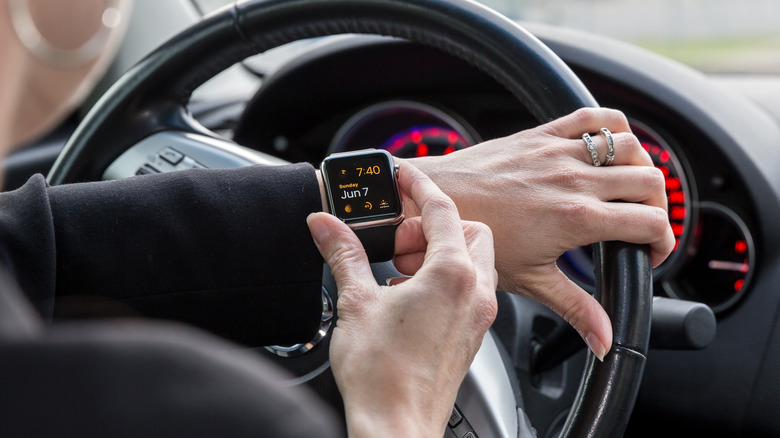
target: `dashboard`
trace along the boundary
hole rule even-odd
[[[677,240],[674,252],[654,273],[655,295],[707,303],[718,317],[718,334],[712,345],[703,351],[652,351],[629,435],[640,436],[648,431],[679,437],[691,431],[732,432],[737,435],[746,430],[780,430],[770,408],[757,403],[755,398],[780,396],[760,383],[779,382],[770,362],[754,360],[780,348],[771,342],[779,302],[770,279],[779,275],[773,262],[778,235],[770,224],[780,208],[777,173],[780,136],[777,123],[753,103],[715,85],[703,75],[621,43],[544,26],[528,26],[573,68],[602,105],[620,109],[628,115],[634,132],[666,178],[670,222]],[[378,147],[402,157],[445,154],[537,125],[533,116],[496,82],[468,64],[435,51],[393,39],[356,36],[319,45],[316,51],[304,52],[265,79],[257,94],[244,105],[230,130],[237,143],[291,161],[308,161],[315,164],[332,152]],[[555,412],[576,389],[579,375],[576,355],[564,368],[552,371],[560,376],[529,376],[520,360],[514,366],[531,383],[522,389],[527,404],[544,405],[535,411]],[[588,246],[565,253],[558,265],[586,290],[593,290],[593,264]],[[534,424],[547,431],[554,430],[556,417],[533,418],[535,409],[528,408]],[[508,348],[515,359],[523,355]]]
[[[408,44],[377,39],[368,45],[334,49],[334,53],[325,56],[319,50],[314,58],[275,75],[248,106],[235,131],[235,138],[240,143],[289,160],[305,159],[314,164],[331,153],[377,147],[403,158],[448,154],[486,140],[534,126],[534,119],[491,80],[469,66],[441,66],[453,83],[443,86],[437,83],[436,64],[456,62],[425,48],[410,48]],[[740,194],[750,193],[725,157],[718,154],[717,148],[680,126],[671,126],[657,116],[647,104],[628,100],[637,96],[618,89],[611,90],[597,84],[600,78],[584,81],[597,83],[591,89],[602,104],[621,109],[629,115],[632,129],[665,177],[670,219],[677,245],[672,254],[655,272],[656,294],[706,303],[718,314],[727,314],[750,289],[750,283],[756,264],[756,243],[761,241],[755,226],[754,203]],[[594,268],[589,246],[565,253],[558,265],[586,290],[594,290]],[[295,116],[284,121],[278,119],[287,104],[319,94],[300,83],[321,84],[321,71],[339,71],[339,82],[326,82],[339,99],[317,101],[307,100],[308,106],[295,109]],[[381,69],[389,71],[387,77],[370,74],[380,62],[393,61]],[[414,89],[403,89],[404,82],[416,84]],[[285,95],[285,102],[276,101],[276,93]],[[268,107],[277,114],[269,121]],[[427,64],[427,69],[408,68]]]

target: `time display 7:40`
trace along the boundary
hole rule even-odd
[[[359,177],[363,175],[363,174],[370,175],[379,175],[381,172],[381,167],[377,165],[373,166],[363,167],[357,167],[356,170],[358,171],[358,175]]]

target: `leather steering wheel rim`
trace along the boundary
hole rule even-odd
[[[52,185],[100,179],[103,170],[130,146],[153,133],[164,131],[196,132],[211,135],[190,118],[186,106],[193,90],[220,72],[247,57],[296,40],[347,33],[389,35],[433,47],[463,59],[486,72],[507,88],[542,122],[560,117],[582,107],[594,107],[598,104],[582,83],[566,65],[537,39],[509,20],[470,0],[265,0],[232,5],[198,23],[170,40],[123,75],[95,105],[73,135],[52,168],[47,180]],[[611,350],[602,364],[589,354],[581,385],[561,436],[619,437],[625,429],[639,389],[648,346],[652,305],[652,278],[648,247],[603,241],[596,251],[597,296],[612,320],[614,338]]]

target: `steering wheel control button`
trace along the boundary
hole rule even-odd
[[[450,418],[448,422],[448,433],[444,436],[453,436],[457,438],[478,438],[472,426],[456,406],[453,407]]]
[[[148,164],[145,164],[137,170],[136,175],[145,175],[150,174],[161,173],[157,169]]]
[[[457,407],[453,407],[450,418],[448,423],[450,427],[454,427],[458,425],[462,420],[462,416],[460,412],[458,411]]]
[[[178,168],[189,169],[205,169],[209,167],[205,166],[191,158],[185,156]]]
[[[159,156],[166,161],[172,165],[176,165],[184,159],[184,154],[180,153],[172,148],[168,147],[159,152]]]

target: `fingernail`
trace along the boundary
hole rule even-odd
[[[392,277],[386,279],[386,284],[389,286],[396,286],[401,284],[409,280],[412,277]]]
[[[307,216],[307,224],[314,240],[318,245],[328,239],[329,233],[329,229],[323,220],[316,220],[315,216],[322,213],[312,213]]]
[[[599,361],[603,362],[605,356],[607,351],[606,348],[599,338],[595,334],[591,333],[585,337],[585,341],[589,348],[593,353]]]

